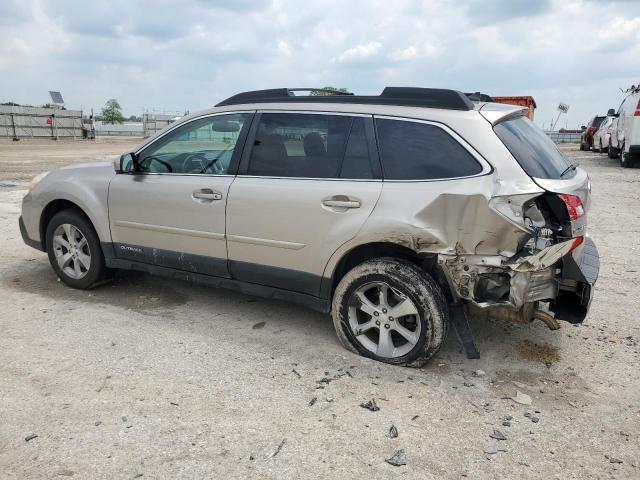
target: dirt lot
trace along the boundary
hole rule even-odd
[[[582,327],[565,324],[555,333],[540,323],[524,326],[495,322],[473,324],[482,359],[466,361],[452,335],[431,365],[419,370],[387,366],[349,354],[337,342],[330,318],[289,304],[138,274],[122,274],[111,284],[89,292],[68,289],[55,278],[45,255],[23,245],[17,226],[22,188],[0,188],[0,477],[21,479],[62,478],[335,478],[558,478],[640,478],[640,327],[638,321],[640,256],[640,169],[622,170],[614,160],[569,146],[565,149],[592,174],[593,186],[590,232],[600,249],[602,265],[590,316]],[[102,159],[129,149],[132,140],[77,143],[0,143],[0,182],[24,182],[40,171],[84,158]],[[407,465],[396,468],[383,461],[403,447]],[[532,397],[532,405],[521,405],[510,399],[518,390]],[[358,405],[374,398],[381,410],[372,413]],[[386,437],[392,424],[400,433],[394,440]],[[494,439],[496,428],[507,440]]]

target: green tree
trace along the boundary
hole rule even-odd
[[[120,105],[116,99],[109,99],[106,103],[102,109],[101,116],[103,122],[111,124],[120,123],[124,121]]]
[[[344,93],[348,93],[348,89],[343,87],[340,88],[329,86],[325,87],[324,86],[322,90],[311,90],[310,93],[311,96],[325,96],[332,95],[331,91],[332,92]]]

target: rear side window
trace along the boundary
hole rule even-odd
[[[453,178],[471,176],[481,173],[482,167],[470,153],[455,139],[440,127],[434,125],[409,121],[384,119],[377,118],[376,125],[379,146],[385,179],[396,180],[424,180]]]
[[[250,175],[284,177],[366,179],[373,178],[368,147],[363,118],[337,115],[278,113],[265,113],[261,115],[247,170]]]
[[[519,117],[499,123],[494,127],[494,131],[526,173],[533,178],[552,179],[569,178],[575,175],[575,169],[566,170],[572,164],[560,151],[555,144],[542,130],[537,127],[526,117]]]

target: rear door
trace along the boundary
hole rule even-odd
[[[255,120],[247,144],[238,175],[230,189],[227,210],[227,245],[231,275],[236,279],[318,296],[323,271],[331,255],[343,244],[354,237],[373,210],[381,191],[381,172],[374,141],[372,118],[366,115],[344,115],[332,113],[288,112],[262,112]]]
[[[162,136],[139,152],[140,171],[117,174],[111,182],[109,192],[109,215],[111,232],[117,257],[177,269],[217,276],[228,276],[225,230],[225,210],[229,188],[234,178],[232,173],[237,166],[253,112],[209,116],[193,120]]]

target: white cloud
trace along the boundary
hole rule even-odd
[[[342,53],[339,57],[339,61],[350,61],[354,60],[365,59],[376,55],[382,46],[380,42],[374,41],[364,44],[360,44],[353,47],[349,48]]]

